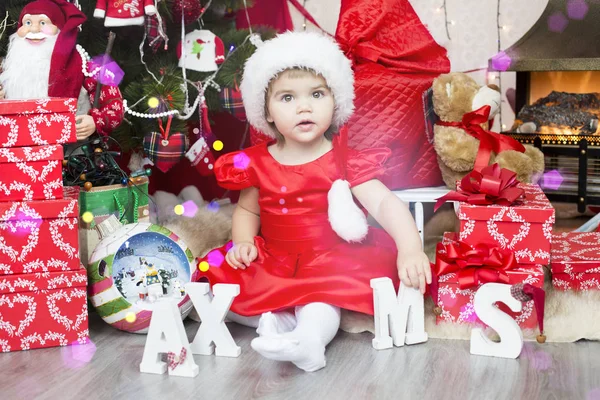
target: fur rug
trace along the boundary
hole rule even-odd
[[[233,209],[232,204],[222,204],[217,211],[209,207],[195,187],[186,187],[178,196],[164,192],[155,192],[153,199],[157,207],[151,215],[155,223],[159,223],[172,231],[183,239],[195,256],[200,257],[205,255],[214,248],[224,245],[231,237],[231,216]],[[600,291],[584,292],[563,292],[554,290],[551,284],[549,271],[546,271],[546,281],[545,332],[548,342],[572,342],[582,339],[600,340]],[[436,324],[432,300],[428,297],[425,304],[426,315],[425,320],[425,328],[430,338],[470,340],[470,329],[469,325],[460,325],[444,323]],[[456,218],[452,209],[437,212],[425,226],[425,251],[432,260],[435,253],[435,245],[441,238],[444,232],[456,230]],[[341,329],[348,332],[374,332],[374,324],[373,317],[367,315],[343,311]],[[198,212],[192,217],[176,216],[173,211],[174,206],[190,200],[194,201],[198,207]],[[525,340],[535,340],[538,331],[523,331]],[[488,333],[493,338],[493,332]]]

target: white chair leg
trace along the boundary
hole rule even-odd
[[[415,214],[414,219],[415,217],[415,222],[423,245],[424,247],[424,232],[423,234],[424,226],[424,218],[423,205],[421,202],[417,201],[414,205]]]

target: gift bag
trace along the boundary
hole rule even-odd
[[[95,226],[111,215],[115,215],[122,224],[141,222],[150,222],[148,187],[149,182],[147,177],[134,178],[134,185],[123,186],[119,184],[95,187],[88,191],[80,191],[79,197],[80,211],[80,218],[85,212],[90,212],[94,218],[89,224],[81,218],[79,224],[80,258],[83,265],[87,265],[90,256],[100,240]]]

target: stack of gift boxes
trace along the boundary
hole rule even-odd
[[[460,231],[456,233],[446,233],[436,249],[436,262],[433,268],[437,275],[436,306],[437,322],[477,325],[483,325],[475,313],[473,301],[477,289],[483,284],[489,282],[498,282],[512,285],[529,284],[543,289],[545,266],[551,273],[554,290],[567,291],[579,291],[600,290],[600,232],[576,232],[554,233],[553,226],[555,219],[554,209],[538,185],[517,183],[513,174],[496,166],[489,166],[480,173],[473,173],[458,184],[458,188],[443,200],[457,200],[457,212],[460,222]],[[537,330],[540,326],[534,302],[525,302],[521,312],[515,313],[502,304],[497,305],[513,317],[523,329]],[[503,190],[508,191],[521,188],[520,197],[502,195]],[[464,190],[465,183],[470,187]]]
[[[76,141],[75,124],[76,99],[54,99],[28,101],[0,101],[0,350],[4,352],[85,343],[88,337],[86,286],[87,281],[86,272],[79,259],[78,230],[78,189],[62,187],[63,144]]]
[[[435,271],[438,275],[437,321],[462,324],[483,325],[475,313],[473,301],[477,289],[484,283],[495,282],[513,285],[520,284],[529,284],[543,289],[544,279],[544,266],[549,266],[553,225],[555,218],[554,209],[538,185],[517,183],[513,176],[491,177],[491,168],[487,168],[485,176],[478,175],[479,181],[476,186],[483,191],[476,193],[467,193],[459,187],[457,192],[462,194],[455,199],[463,199],[457,205],[457,211],[460,222],[460,233],[445,233],[442,243],[437,245]],[[537,331],[538,321],[533,302],[525,302],[520,312],[514,313],[502,304],[498,306],[512,316],[521,328]],[[502,187],[518,189],[519,196],[514,202],[502,196]],[[490,182],[496,179],[496,184],[489,185],[498,196],[485,196],[493,190],[483,190],[486,179]]]

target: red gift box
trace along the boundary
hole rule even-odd
[[[439,284],[437,305],[441,308],[441,315],[437,316],[437,323],[444,322],[485,326],[476,315],[473,302],[475,294],[481,285],[478,284],[472,287],[460,289],[459,276],[456,272],[438,276]],[[507,284],[528,283],[543,289],[544,274],[543,265],[519,265],[517,268],[505,271],[509,278]],[[522,312],[513,313],[505,304],[498,304],[499,308],[514,318],[521,328],[536,330],[538,321],[534,308],[534,303],[530,301],[523,304]],[[459,236],[455,233],[444,233],[443,243],[446,244],[457,240]]]
[[[0,348],[3,352],[86,343],[89,335],[88,328],[88,315],[86,293],[87,276],[85,268],[80,265],[77,271],[50,272],[0,276]]]
[[[501,248],[513,251],[519,264],[549,264],[552,229],[555,219],[555,211],[546,196],[538,185],[528,184],[519,184],[519,187],[524,189],[525,195],[521,203],[511,206],[501,206],[496,204],[486,205],[472,205],[461,201],[458,206],[458,215],[460,222],[460,240],[470,245],[482,244],[497,245]]]
[[[77,191],[64,192],[62,199],[19,202],[0,202],[0,275],[13,275],[26,273],[78,270],[80,266],[78,236],[78,201],[76,195]]]
[[[45,146],[6,148],[0,148],[0,201],[14,201],[62,198],[62,171],[63,149],[62,145],[47,145]]]
[[[53,144],[62,144],[76,142],[75,115],[77,107],[77,100],[69,98],[49,98],[34,100],[0,100],[0,147],[14,147],[33,146]]]
[[[560,290],[575,290],[579,291],[596,290],[600,290],[600,232],[567,232],[553,235],[551,254],[551,266],[553,286]]]

